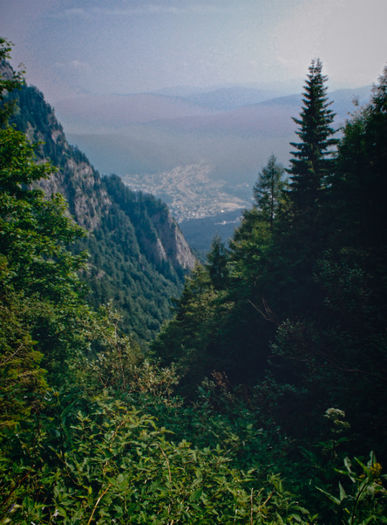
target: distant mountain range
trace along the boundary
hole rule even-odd
[[[286,109],[293,112],[293,116],[298,115],[302,94],[293,94],[279,97],[277,92],[241,87],[232,87],[182,96],[150,93],[119,95],[79,95],[56,102],[55,109],[61,120],[71,133],[94,133],[123,131],[131,125],[153,123],[172,126],[181,121],[188,129],[191,121],[194,128],[217,129],[219,124],[225,124],[227,129],[234,133],[262,131],[265,123],[272,117],[287,120],[288,116]],[[355,89],[345,89],[334,91],[328,95],[334,102],[333,108],[339,119],[344,119],[353,108],[353,100],[357,98],[360,104],[365,103],[368,99],[371,87],[367,86]],[[232,125],[233,120],[240,124],[234,129]],[[252,120],[257,120],[255,129],[251,124]]]
[[[61,100],[55,103],[55,109],[61,119],[65,119],[64,125],[72,131],[78,130],[82,132],[86,130],[97,131],[106,131],[120,130],[130,124],[142,124],[153,121],[192,116],[205,116],[212,112],[184,98],[148,93],[144,94],[114,95],[81,95]]]
[[[281,90],[275,90],[261,89],[250,87],[236,86],[230,87],[221,87],[207,91],[203,91],[191,93],[189,91],[184,95],[182,92],[180,95],[183,99],[197,105],[211,110],[222,111],[226,111],[234,109],[238,107],[259,103],[277,96],[281,96]]]

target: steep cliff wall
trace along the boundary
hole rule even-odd
[[[82,152],[68,143],[62,127],[56,118],[53,108],[46,103],[42,94],[35,87],[25,87],[14,95],[17,99],[18,109],[13,119],[13,124],[26,133],[31,141],[40,143],[37,153],[39,158],[50,160],[57,169],[49,180],[42,181],[41,185],[47,194],[60,192],[68,202],[69,211],[76,221],[88,231],[88,238],[78,247],[87,249],[90,255],[88,278],[92,290],[91,299],[97,304],[111,300],[123,315],[125,329],[135,333],[139,339],[146,340],[152,336],[169,313],[170,297],[178,295],[186,272],[193,268],[196,261],[187,243],[165,204],[149,195],[130,191],[117,176],[101,177]]]

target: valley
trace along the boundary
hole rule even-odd
[[[254,89],[243,86],[204,91],[194,94],[177,90],[164,94],[157,93],[99,96],[81,96],[56,102],[55,110],[68,133],[70,142],[84,151],[97,169],[103,173],[117,173],[131,189],[153,194],[167,203],[177,221],[194,220],[248,207],[252,196],[252,189],[259,172],[273,153],[285,167],[289,162],[289,142],[294,141],[295,124],[291,118],[297,115],[301,99],[300,95],[279,95],[278,91]],[[370,87],[332,91],[333,108],[336,113],[335,127],[339,129],[355,108],[353,100],[363,104],[369,96]]]
[[[235,230],[241,223],[244,209],[237,209],[233,211],[223,211],[222,213],[212,216],[200,218],[183,220],[179,224],[181,230],[185,238],[200,260],[204,262],[213,242],[215,238],[219,238],[226,246],[233,235]]]
[[[50,73],[53,109],[43,94],[9,64],[13,44],[0,36],[0,524],[172,524],[328,525],[387,523],[387,479],[382,466],[387,464],[387,352],[386,209],[387,67],[374,86],[328,93],[327,78],[320,58],[311,59],[301,96],[291,64],[302,66],[302,52],[314,55],[314,41],[293,46],[304,27],[327,40],[337,56],[338,85],[356,86],[373,80],[363,72],[377,53],[366,53],[366,26],[375,32],[383,13],[366,6],[356,27],[356,6],[345,0],[330,13],[323,1],[250,2],[231,7],[234,2],[125,1],[112,3],[38,0],[34,3],[16,0],[1,11],[0,22],[18,17],[24,44],[40,61],[31,66]],[[281,79],[288,77],[286,93],[280,89]],[[284,4],[299,4],[300,10],[288,10]],[[349,49],[353,63],[341,51]],[[355,47],[360,39],[364,54]]]
[[[139,191],[152,194],[164,200],[168,205],[173,215],[178,222],[185,220],[199,219],[237,210],[249,206],[248,200],[240,198],[228,191],[224,181],[211,179],[211,166],[204,163],[188,164],[174,167],[174,169],[160,173],[139,175],[135,174],[129,174],[122,176],[122,180],[134,191]],[[239,187],[247,193],[250,189],[247,183]]]

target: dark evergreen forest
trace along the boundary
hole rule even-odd
[[[228,248],[215,238],[205,264],[195,267],[173,309],[173,314],[148,349],[140,348],[111,304],[90,303],[85,283],[87,254],[73,248],[83,242],[87,233],[70,218],[64,199],[57,194],[48,196],[35,184],[50,177],[54,167],[37,159],[36,147],[9,123],[13,108],[7,93],[23,85],[22,74],[0,79],[0,515],[0,523],[127,524],[356,524],[387,523],[384,465],[386,461],[386,256],[387,70],[377,82],[369,106],[357,109],[340,133],[332,128],[333,119],[320,60],[312,61],[306,79],[296,141],[290,145],[292,159],[287,171],[271,156],[253,188],[255,205],[246,213]],[[136,209],[129,194],[120,193],[123,207],[135,222]],[[1,59],[8,59],[12,47],[1,39]],[[113,193],[119,184],[113,177],[106,182]]]

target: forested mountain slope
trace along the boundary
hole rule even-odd
[[[332,115],[325,93],[320,61],[312,62],[306,85],[304,103],[298,123],[300,141],[293,144],[290,186],[283,181],[283,169],[272,155],[254,188],[255,207],[246,213],[228,250],[217,239],[205,264],[188,279],[172,321],[167,324],[153,347],[158,357],[173,365],[164,367],[119,329],[117,316],[110,306],[94,309],[83,295],[84,256],[70,249],[85,233],[70,217],[62,195],[46,195],[36,184],[50,179],[52,165],[34,159],[34,148],[25,135],[7,124],[12,109],[4,101],[5,92],[21,85],[20,75],[0,79],[0,519],[1,523],[160,524],[350,525],[386,523],[387,494],[381,459],[385,450],[386,302],[385,264],[386,252],[385,166],[386,162],[386,75],[381,80],[369,106],[348,123],[338,146],[331,127]],[[120,207],[108,231],[113,242],[123,216],[143,217],[143,209],[133,205],[133,194],[124,192],[115,178],[101,180],[96,176],[94,182],[102,187],[94,209]],[[134,227],[125,238],[127,245],[145,243]],[[9,57],[11,45],[0,37],[0,57]],[[93,215],[87,228],[105,233]],[[146,209],[149,220],[160,213],[157,205]]]
[[[306,84],[300,117],[294,120],[298,126],[297,139],[292,145],[289,185],[285,186],[283,169],[271,158],[254,189],[255,205],[244,217],[228,249],[216,241],[205,265],[197,270],[187,282],[173,318],[157,338],[153,348],[166,364],[175,363],[182,374],[181,391],[190,397],[206,377],[214,376],[230,389],[243,387],[246,396],[259,413],[274,421],[294,439],[325,441],[326,424],[323,415],[331,407],[342,410],[351,425],[351,433],[346,446],[355,452],[364,447],[386,457],[387,427],[385,379],[387,375],[387,292],[385,272],[387,237],[386,193],[387,133],[387,72],[382,76],[369,105],[347,122],[341,140],[335,139],[334,116],[326,92],[321,64],[317,63],[311,66]]]
[[[52,108],[44,101],[44,97],[36,88],[25,86],[15,94],[18,109],[12,120],[18,129],[26,133],[31,141],[41,143],[38,152],[40,157],[51,161],[59,170],[41,184],[48,195],[59,191],[65,198],[72,215],[79,224],[88,230],[89,235],[79,243],[78,249],[85,249],[90,253],[88,278],[92,291],[92,300],[96,305],[111,299],[122,315],[125,329],[134,332],[140,339],[147,340],[155,333],[169,313],[170,297],[178,295],[182,284],[184,274],[194,266],[195,259],[177,225],[170,215],[166,205],[149,195],[131,192],[116,176],[100,176],[81,152],[69,144]]]

